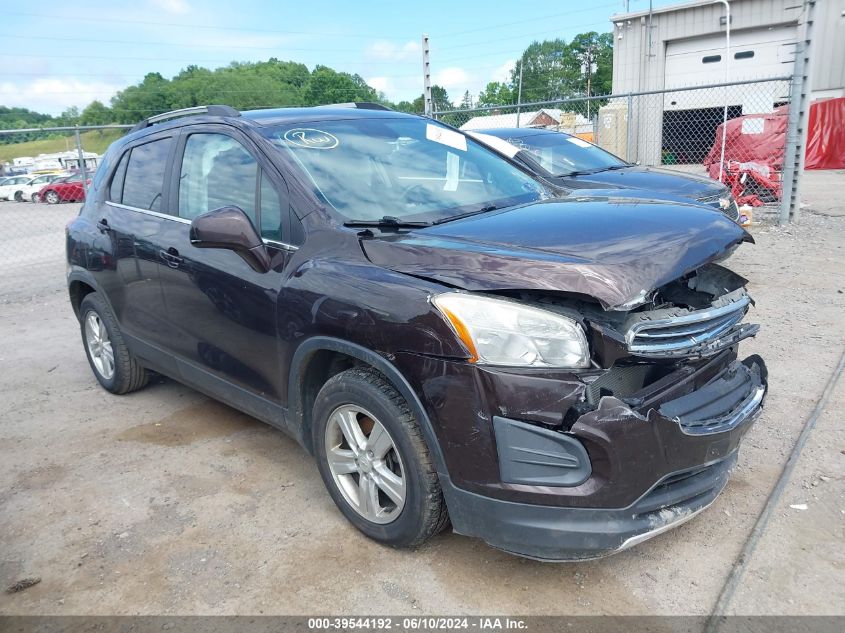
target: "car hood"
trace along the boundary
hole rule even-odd
[[[606,198],[548,200],[399,234],[384,234],[376,238],[362,239],[362,247],[368,259],[379,266],[471,291],[516,290],[539,290],[568,292],[595,298],[606,309],[628,309],[651,291],[723,255],[731,247],[743,241],[754,241],[747,232],[718,212],[698,206],[675,203]]]
[[[698,199],[726,192],[725,187],[710,178],[651,167],[630,166],[622,169],[605,171],[593,174],[565,178],[566,187],[643,189],[658,193]]]

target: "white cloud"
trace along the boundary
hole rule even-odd
[[[377,41],[366,47],[365,54],[368,59],[394,61],[403,61],[416,58],[421,56],[421,48],[420,43],[413,41],[409,41],[400,46],[388,41]]]
[[[186,14],[191,11],[191,7],[186,0],[151,0],[151,4],[160,9],[168,13],[175,14]]]
[[[433,83],[441,86],[446,89],[455,88],[465,88],[469,80],[468,74],[461,67],[448,67],[436,72],[433,76]]]
[[[391,90],[391,83],[388,77],[374,76],[376,77],[370,77],[365,79],[366,83],[373,88],[378,91],[386,93]]]
[[[515,60],[509,60],[493,71],[491,81],[500,82],[508,82],[511,76],[511,72],[515,67],[516,63]]]
[[[0,82],[0,103],[7,106],[25,107],[39,112],[58,114],[71,106],[83,108],[95,99],[108,105],[109,99],[119,90],[126,86],[122,83],[110,83],[106,81],[89,81],[71,78],[54,78],[46,77],[19,84],[8,82]]]

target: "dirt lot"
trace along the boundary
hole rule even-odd
[[[742,246],[730,265],[748,278],[757,305],[752,318],[763,326],[757,339],[743,344],[743,352],[763,354],[770,368],[770,394],[765,412],[747,438],[732,480],[714,506],[687,525],[621,554],[597,562],[551,565],[514,558],[467,538],[445,533],[417,552],[394,551],[378,546],[355,531],[332,505],[311,459],[286,436],[172,381],[162,380],[135,394],[117,398],[99,388],[88,367],[64,286],[63,227],[79,205],[0,204],[4,227],[0,251],[0,377],[0,589],[27,575],[41,577],[41,583],[17,594],[0,594],[0,614],[443,614],[708,614],[802,427],[844,349],[845,328],[845,172],[808,182],[808,207],[798,225],[783,229],[773,226],[763,213],[752,231],[758,244]],[[845,436],[840,416],[845,406],[845,379],[833,394],[731,605],[731,612],[747,614],[845,614],[845,553],[842,548],[845,519]]]

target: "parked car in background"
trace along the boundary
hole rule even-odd
[[[534,173],[558,186],[572,190],[575,196],[582,191],[589,195],[612,194],[614,190],[624,189],[624,196],[690,202],[712,207],[739,223],[743,222],[737,204],[728,187],[710,178],[661,168],[634,165],[581,138],[554,130],[527,128],[491,128],[467,132],[468,134],[504,155],[522,164]]]
[[[33,177],[29,175],[23,175],[19,176],[14,176],[8,177],[0,181],[0,200],[5,200],[17,190],[17,188],[24,185],[33,179]]]
[[[76,202],[85,200],[85,192],[82,179],[80,175],[76,174],[59,179],[44,186],[38,191],[37,195],[40,201],[45,201],[51,204],[56,204],[62,202]],[[88,179],[88,185],[92,181]]]
[[[52,174],[41,174],[22,184],[10,191],[6,198],[8,200],[14,200],[20,202],[28,201],[35,202],[40,201],[39,192],[45,185],[59,181],[61,179],[67,178],[68,174],[64,173],[56,173]]]
[[[92,373],[105,390],[122,395],[144,387],[151,370],[174,378],[289,433],[314,456],[328,493],[346,518],[366,536],[393,547],[415,547],[447,526],[509,552],[545,560],[583,559],[611,554],[672,528],[707,508],[722,491],[736,462],[741,440],[759,414],[767,387],[766,366],[759,356],[738,359],[739,343],[759,330],[745,319],[752,305],[744,278],[715,263],[726,251],[752,239],[740,226],[708,208],[669,202],[558,198],[526,170],[461,132],[432,120],[366,105],[239,112],[223,105],[151,117],[110,146],[78,217],[66,229],[69,296]]]

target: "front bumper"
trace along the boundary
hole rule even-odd
[[[603,557],[629,548],[686,522],[707,508],[724,488],[738,456],[734,451],[726,459],[665,477],[637,502],[628,508],[616,509],[554,507],[508,502],[467,492],[450,485],[446,496],[452,523],[456,532],[481,538],[494,547],[519,556],[546,561],[577,561]],[[682,502],[671,502],[678,497],[685,498]]]
[[[587,383],[571,375],[512,374],[450,361],[427,359],[422,372],[434,377],[420,385],[424,403],[435,425],[449,470],[441,479],[454,531],[481,538],[497,548],[528,557],[546,560],[578,560],[603,556],[631,546],[687,520],[710,505],[724,487],[737,457],[740,441],[761,411],[766,389],[766,367],[758,356],[738,362],[734,347],[709,360],[685,367],[626,397],[602,395],[595,406],[584,406]],[[584,409],[567,430],[563,412],[575,410]]]

